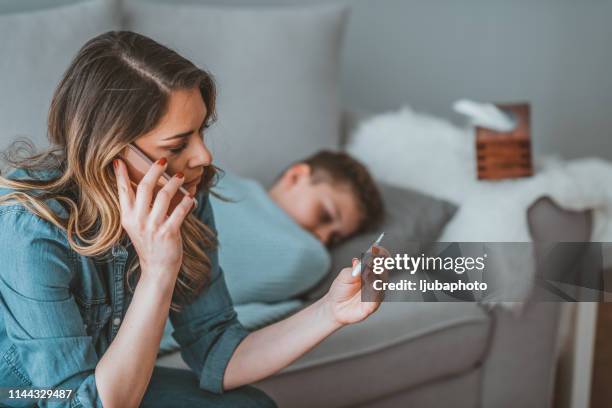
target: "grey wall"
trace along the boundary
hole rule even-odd
[[[50,8],[62,5],[74,3],[78,2],[80,0],[0,0],[0,14],[14,13],[32,11],[41,9]]]
[[[557,153],[567,158],[594,156],[612,159],[612,0],[354,0],[344,2],[352,5],[353,10],[346,37],[342,77],[342,97],[348,107],[373,111],[386,111],[407,103],[419,110],[443,116],[462,124],[461,118],[452,112],[451,103],[459,98],[466,97],[484,101],[504,102],[529,101],[532,107],[532,136],[535,154]],[[202,2],[220,4],[293,4],[318,3],[335,0],[182,0],[193,3]]]
[[[535,154],[558,153],[566,157],[599,156],[612,160],[612,0],[355,0],[345,2],[354,6],[346,37],[342,73],[342,97],[346,106],[375,112],[393,109],[407,103],[419,110],[450,118],[456,121],[461,120],[451,110],[451,103],[458,98],[466,97],[484,101],[528,101],[532,103],[533,138]],[[235,4],[293,4],[316,3],[336,0],[182,0],[190,3]],[[24,0],[20,2],[0,0],[0,8],[11,8],[6,4],[47,4],[72,0]]]
[[[407,102],[417,109],[456,119],[451,110],[451,103],[462,96],[485,101],[530,101],[532,105],[533,137],[535,154],[557,152],[566,157],[599,156],[612,159],[612,0],[363,0],[352,2],[354,8],[346,39],[343,72],[343,98],[348,105],[377,111],[392,109]]]

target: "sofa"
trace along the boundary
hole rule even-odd
[[[256,384],[274,398],[281,407],[448,407],[543,407],[552,406],[562,307],[559,302],[538,302],[535,293],[518,310],[499,306],[490,307],[474,303],[443,302],[439,303],[383,302],[379,310],[365,321],[342,329],[332,335],[311,351],[279,373]],[[588,241],[591,233],[591,215],[589,211],[571,211],[562,209],[547,197],[542,197],[531,205],[526,215],[532,236],[542,241]],[[177,353],[160,357],[157,364],[168,367],[188,368]]]
[[[0,66],[0,116],[2,148],[17,135],[27,135],[41,147],[45,145],[45,116],[52,90],[74,54],[87,38],[112,28],[137,30],[173,47],[213,73],[219,84],[219,120],[212,135],[212,149],[222,167],[256,178],[264,184],[270,183],[278,169],[295,159],[323,148],[341,148],[360,116],[345,110],[338,98],[340,52],[350,9],[344,4],[329,4],[256,7],[192,1],[169,5],[161,2],[49,0],[5,1],[0,7],[0,43],[3,56]],[[485,307],[476,303],[448,303],[384,302],[376,313],[362,323],[343,328],[281,372],[256,384],[274,398],[281,407],[506,407],[539,408],[552,406],[561,304],[526,301],[519,312],[500,306]],[[590,214],[562,210],[549,200],[538,200],[526,214],[534,238],[545,240],[589,240]],[[158,359],[159,366],[187,368],[177,352]]]

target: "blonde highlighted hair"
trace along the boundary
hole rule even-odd
[[[32,145],[15,142],[3,155],[4,161],[11,167],[33,172],[59,170],[54,177],[43,179],[32,178],[16,180],[0,176],[0,187],[15,190],[0,197],[0,205],[20,203],[37,215],[65,231],[70,247],[83,256],[95,256],[104,254],[125,237],[121,224],[118,196],[112,161],[127,145],[155,127],[166,111],[171,90],[199,88],[207,109],[206,126],[215,120],[215,86],[211,76],[177,53],[145,36],[127,31],[110,31],[88,41],[79,51],[62,78],[53,96],[48,116],[48,137],[52,147],[41,153],[34,153]],[[172,309],[179,310],[181,304],[196,297],[208,283],[212,265],[206,251],[218,245],[213,231],[192,214],[184,220],[181,230],[183,245],[183,260],[173,295]],[[200,188],[208,190],[215,182],[218,169],[211,165],[206,169]],[[66,210],[69,216],[62,218],[48,206],[48,199],[56,199]],[[126,281],[140,270],[137,257],[126,273]]]

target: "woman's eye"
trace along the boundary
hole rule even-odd
[[[186,146],[186,144],[183,144],[177,147],[167,149],[172,153],[177,154],[184,150]]]

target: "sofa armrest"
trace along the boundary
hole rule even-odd
[[[552,402],[558,343],[559,326],[561,315],[561,302],[536,302],[533,298],[523,306],[520,315],[508,309],[496,308],[490,311],[494,326],[487,358],[483,366],[482,407],[550,407]],[[527,214],[529,229],[534,245],[536,260],[539,255],[539,242],[550,241],[559,242],[563,241],[574,242],[588,241],[591,235],[592,223],[592,211],[573,211],[562,209],[550,197],[544,196],[536,200],[528,209]]]
[[[565,241],[576,242],[589,241],[591,236],[593,220],[592,211],[588,210],[582,211],[576,211],[563,209],[548,196],[542,196],[529,206],[527,212],[527,216],[530,234],[534,242],[541,241]]]
[[[557,339],[561,309],[561,303],[551,302],[535,303],[526,304],[520,316],[508,309],[496,308],[490,312],[494,327],[490,341],[488,354],[482,368],[482,393],[480,406],[502,408],[527,407],[542,408],[551,407],[555,373]]]

